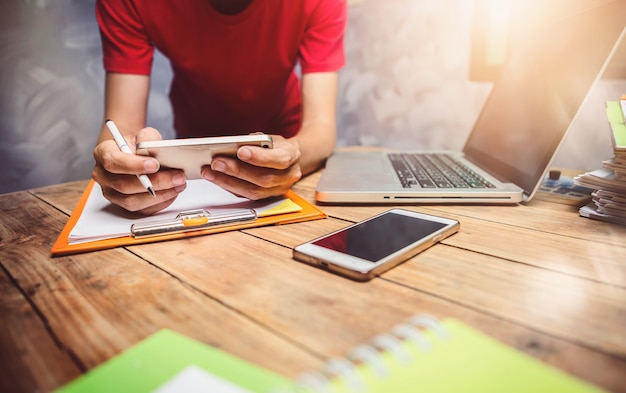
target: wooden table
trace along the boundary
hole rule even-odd
[[[88,182],[82,181],[8,194],[0,196],[0,392],[52,391],[162,328],[168,327],[289,377],[320,366],[327,357],[345,355],[348,350],[414,315],[424,313],[438,317],[451,316],[507,344],[592,383],[616,392],[626,392],[626,227],[580,218],[575,207],[538,199],[524,205],[507,206],[435,205],[407,206],[414,210],[456,218],[461,222],[460,232],[369,283],[358,283],[292,260],[292,246],[391,208],[387,206],[322,206],[330,218],[284,226],[274,226],[54,258],[50,258],[50,249]],[[299,182],[293,190],[312,201],[319,172]]]

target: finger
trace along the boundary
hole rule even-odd
[[[158,172],[150,175],[149,176],[155,191],[162,190],[172,189],[172,188],[176,189],[186,185],[186,178],[183,171],[178,169],[171,169],[162,169]],[[184,188],[180,189],[181,192]]]
[[[202,176],[206,179],[212,181],[211,176],[217,173],[228,175],[243,180],[259,187],[272,189],[277,187],[285,189],[290,187],[301,178],[302,174],[299,165],[293,165],[285,169],[275,169],[251,165],[237,160],[224,157],[221,157],[213,160],[209,169],[205,171],[203,166]]]
[[[103,167],[107,171],[111,173],[122,174],[148,174],[157,172],[159,169],[159,164],[157,160],[153,158],[124,153],[119,148],[113,140],[106,140],[97,145],[94,151],[94,157],[97,163]]]
[[[224,189],[236,195],[253,200],[257,200],[279,195],[283,195],[290,189],[290,185],[279,183],[275,183],[271,186],[265,187],[260,186],[248,181],[222,173],[213,171],[210,167],[207,166],[203,168],[203,177]]]
[[[157,193],[156,197],[152,197],[149,193],[145,192],[133,194],[124,194],[114,189],[106,187],[102,187],[103,196],[112,203],[121,207],[130,212],[135,212],[143,214],[151,214],[158,211],[172,204],[180,192],[175,189],[161,190]]]
[[[236,159],[224,157],[214,158],[210,166],[203,167],[201,174],[207,179],[211,181],[215,180],[218,174],[228,175],[228,177],[232,177],[262,187],[272,187],[278,182],[273,178],[275,170],[260,167],[240,162]],[[234,180],[230,183],[235,183]]]
[[[138,144],[143,141],[151,141],[162,140],[162,137],[159,131],[151,127],[146,127],[140,130],[139,130],[135,137],[135,144]]]
[[[102,186],[113,189],[122,194],[128,195],[144,193],[146,190],[135,175],[126,175],[114,174],[107,171],[97,164],[92,172],[92,178]],[[161,190],[176,189],[179,193],[183,191],[186,184],[186,179],[183,172],[177,169],[164,169],[148,176],[150,179],[154,190],[158,192]]]
[[[269,149],[256,146],[243,146],[238,149],[237,154],[237,158],[242,161],[255,166],[283,170],[281,169],[286,169],[298,162],[300,158],[300,154],[299,150],[294,149],[289,143],[278,145],[278,148]]]

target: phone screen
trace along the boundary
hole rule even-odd
[[[375,262],[443,228],[446,224],[417,218],[399,214],[384,214],[375,218],[317,240],[311,244],[354,256],[371,262]]]

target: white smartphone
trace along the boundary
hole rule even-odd
[[[416,255],[436,243],[458,231],[460,224],[457,220],[419,213],[403,209],[391,209],[373,217],[297,246],[293,250],[293,257],[298,260],[350,278],[359,281],[367,281]]]
[[[273,148],[272,136],[263,134],[215,137],[176,139],[140,142],[137,146],[137,155],[148,155],[156,158],[162,167],[176,168],[184,170],[187,179],[194,179],[201,178],[200,173],[202,166],[211,164],[213,157],[219,155],[229,155],[234,156],[239,148],[244,145],[259,146],[265,148]]]

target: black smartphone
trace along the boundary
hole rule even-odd
[[[458,231],[461,224],[456,220],[420,213],[404,209],[391,209],[373,217],[297,246],[293,250],[293,257],[298,260],[359,281],[367,281],[399,264]]]

